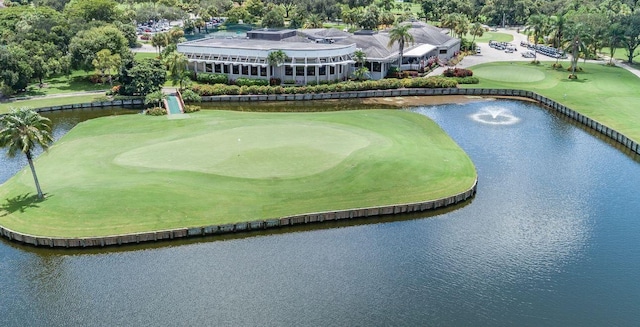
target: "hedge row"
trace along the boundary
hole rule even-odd
[[[229,95],[256,95],[281,94],[331,93],[335,92],[354,91],[373,90],[407,88],[453,88],[457,87],[458,81],[454,79],[439,77],[429,77],[425,78],[399,79],[387,79],[372,81],[355,82],[351,81],[334,84],[323,84],[319,85],[295,87],[271,86],[259,86],[255,85],[249,86],[226,85],[222,84],[208,85],[195,85],[191,87],[193,91],[202,96]]]
[[[212,84],[228,84],[229,80],[228,75],[224,74],[214,73],[198,73],[196,79],[197,81],[201,83]]]

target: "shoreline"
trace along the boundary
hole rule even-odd
[[[192,228],[184,228],[167,231],[161,231],[100,237],[76,238],[57,238],[34,236],[13,231],[0,226],[0,235],[13,241],[36,246],[61,247],[69,248],[74,247],[85,247],[108,246],[180,238],[249,231],[306,223],[312,223],[335,220],[387,215],[399,213],[414,212],[440,208],[462,202],[476,195],[477,177],[473,187],[465,192],[441,199],[426,202],[395,205],[382,207],[364,208],[306,214],[267,220],[260,220],[223,225],[216,225]],[[392,92],[388,92],[389,96],[385,97],[364,97],[357,99],[363,103],[393,105],[399,107],[455,103],[505,98],[529,101],[538,103],[542,108],[561,115],[566,118],[590,129],[619,144],[633,153],[640,154],[640,145],[622,134],[576,111],[532,91],[496,89],[446,89],[445,96],[441,88],[435,95],[423,96],[393,96]],[[253,101],[258,102],[268,100],[266,96],[254,96]],[[248,96],[237,96],[235,101],[240,102]],[[290,100],[309,100],[302,97]],[[339,101],[337,98],[330,101]]]

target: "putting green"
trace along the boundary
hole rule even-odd
[[[478,67],[473,70],[475,75],[480,75],[484,78],[496,81],[507,82],[521,83],[541,81],[545,79],[545,74],[538,69],[519,66],[506,66],[501,69],[496,69],[493,67]]]
[[[344,125],[330,124],[306,123],[302,125],[276,124],[268,126],[253,126],[224,129],[202,135],[140,147],[117,156],[114,160],[115,164],[159,169],[184,170],[246,178],[288,178],[301,177],[316,174],[336,166],[355,151],[370,146],[373,139],[376,146],[384,145],[385,138],[365,130],[346,130]]]
[[[171,119],[138,115],[99,118],[79,124],[36,160],[36,169],[47,200],[35,202],[33,180],[28,167],[0,186],[0,225],[24,233],[45,236],[78,237],[99,236],[245,222],[307,213],[420,202],[446,197],[467,191],[474,184],[477,175],[471,159],[433,122],[423,115],[397,110],[361,110],[321,113],[270,113],[207,111],[189,114],[189,119]]]

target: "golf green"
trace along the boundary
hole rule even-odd
[[[189,119],[172,119],[135,115],[101,118],[80,123],[36,161],[36,168],[47,199],[40,202],[34,200],[33,178],[26,168],[0,186],[0,225],[24,233],[43,236],[70,237],[101,236],[252,221],[308,213],[428,201],[464,192],[474,185],[476,174],[472,161],[434,122],[422,115],[400,110],[360,110],[322,113],[263,113],[216,111],[203,111],[188,115]]]

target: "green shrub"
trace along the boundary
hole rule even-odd
[[[188,102],[201,102],[201,96],[192,90],[188,89],[187,89],[183,91],[182,90],[181,94],[183,101]]]
[[[265,79],[259,79],[243,78],[239,78],[234,81],[235,85],[240,86],[267,86],[269,85],[269,81]]]
[[[201,107],[196,105],[185,105],[184,109],[184,113],[190,113],[200,111]]]
[[[163,108],[159,107],[154,107],[152,108],[146,109],[145,112],[146,115],[157,116],[167,115],[167,111]]]
[[[453,78],[457,81],[458,84],[477,84],[479,83],[479,79],[476,77],[468,76],[470,77],[457,77]]]
[[[201,83],[212,84],[228,84],[229,82],[228,76],[226,74],[210,73],[198,73],[196,79],[197,81]]]

